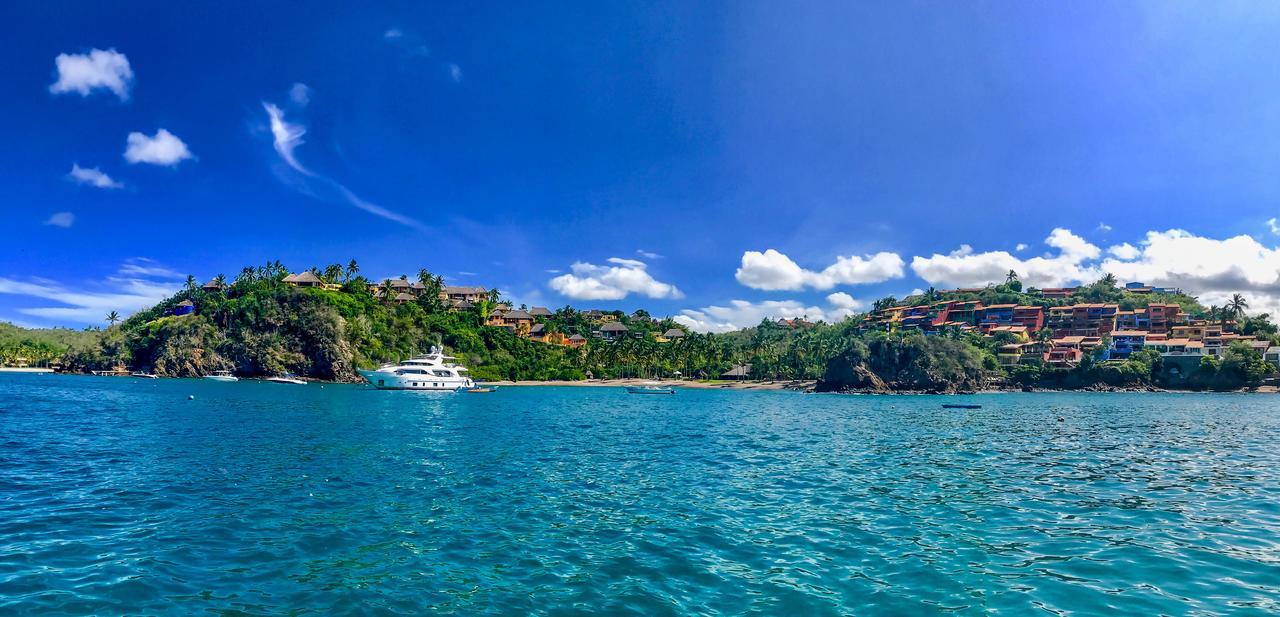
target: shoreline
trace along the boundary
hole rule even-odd
[[[691,389],[717,389],[775,391],[781,390],[804,391],[811,391],[817,381],[805,380],[719,381],[653,380],[634,378],[608,379],[572,381],[530,380],[513,381],[509,380],[483,382],[488,386],[511,387],[622,387],[657,384],[663,386]]]

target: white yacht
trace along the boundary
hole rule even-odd
[[[476,384],[470,377],[466,368],[446,361],[456,359],[442,354],[438,348],[432,347],[431,352],[401,362],[384,365],[375,370],[360,370],[359,373],[375,387],[379,389],[391,389],[453,391],[474,388]]]
[[[217,371],[209,375],[205,375],[205,379],[216,381],[229,382],[235,382],[239,379],[233,375],[231,371],[223,371]]]
[[[273,376],[264,378],[264,381],[276,383],[298,385],[306,385],[307,382],[298,378],[293,373],[286,373],[280,376]]]

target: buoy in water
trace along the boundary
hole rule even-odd
[[[188,400],[194,400],[194,395],[189,395],[188,398]]]

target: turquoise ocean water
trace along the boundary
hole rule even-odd
[[[683,391],[675,396],[641,396],[597,388],[509,388],[481,396],[380,391],[358,387],[0,374],[0,613],[141,614],[531,614],[685,615],[1170,614],[1264,614],[1280,610],[1280,396],[1189,394],[1008,394],[962,397],[985,407],[974,411],[942,410],[961,397],[808,395],[782,392]]]

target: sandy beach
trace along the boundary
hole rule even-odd
[[[810,380],[764,380],[760,381],[746,380],[740,381],[718,380],[699,381],[695,380],[656,380],[634,379],[607,379],[601,380],[566,381],[500,381],[486,382],[486,385],[505,386],[556,386],[579,387],[622,387],[656,383],[665,386],[686,388],[709,389],[757,390],[793,390],[804,391],[813,389],[815,382]]]

